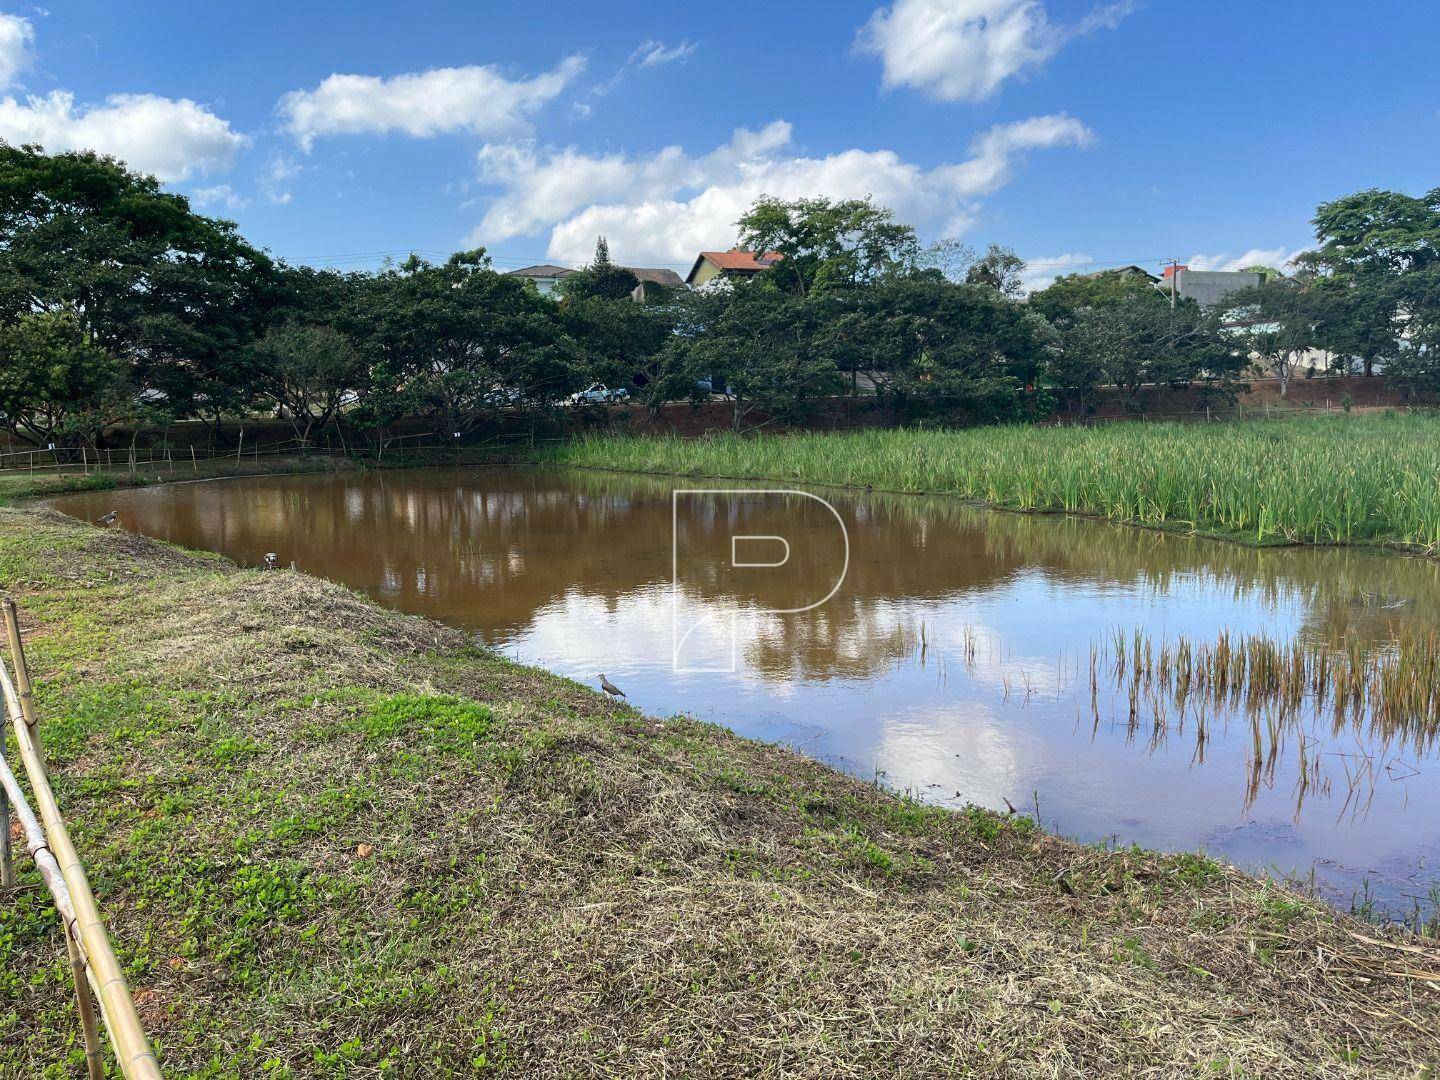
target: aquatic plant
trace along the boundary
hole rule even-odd
[[[1202,424],[1126,422],[1092,427],[1005,426],[956,430],[890,430],[685,438],[591,435],[542,449],[541,460],[553,464],[681,475],[763,479],[901,492],[946,494],[1011,510],[1089,514],[1147,526],[1214,533],[1255,543],[1394,544],[1431,551],[1440,544],[1440,419],[1426,414],[1371,415]]]

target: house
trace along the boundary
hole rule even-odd
[[[1148,280],[1153,283],[1159,281],[1157,277],[1138,265],[1131,264],[1124,266],[1104,269],[1081,275],[1088,278],[1099,278],[1113,275],[1127,277],[1140,277]]]
[[[574,269],[548,264],[541,264],[506,272],[510,275],[522,278],[534,284],[540,295],[549,295],[553,293],[562,278],[574,272]]]
[[[685,284],[676,271],[666,268],[625,267],[640,281],[630,298],[638,302],[653,302],[661,298],[662,293],[683,288]],[[506,272],[533,283],[541,295],[555,295],[560,281],[576,271],[572,268],[563,267],[550,264],[540,264]]]
[[[1161,291],[1179,298],[1193,299],[1202,307],[1212,307],[1220,304],[1231,294],[1259,285],[1262,281],[1262,273],[1249,271],[1195,271],[1184,265],[1166,266],[1163,276],[1155,286]]]
[[[761,254],[737,248],[732,248],[727,251],[701,251],[684,281],[694,288],[720,277],[749,277],[764,271],[783,257],[779,252],[769,252]]]
[[[632,299],[639,303],[663,301],[669,294],[685,289],[686,283],[675,270],[666,268],[627,267],[639,280],[639,284],[631,294]]]

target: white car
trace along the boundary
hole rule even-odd
[[[582,391],[577,392],[566,399],[567,403],[572,405],[595,404],[603,404],[629,400],[629,391],[624,388],[612,389],[597,383]]]

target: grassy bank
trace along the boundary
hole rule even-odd
[[[1412,1076],[1440,1057],[1440,993],[1404,971],[1440,971],[1440,955],[1429,943],[1379,944],[1381,933],[1203,858],[1090,849],[1042,834],[1025,819],[920,807],[798,756],[688,719],[650,720],[572,683],[476,649],[464,634],[379,608],[339,587],[292,572],[261,573],[40,511],[0,510],[0,583],[21,601],[38,679],[38,701],[56,783],[168,1076],[364,1076],[542,1072],[548,1075],[1052,1075],[1069,1073]],[[0,1075],[70,1075],[77,1065],[76,1029],[56,921],[27,865],[20,893],[0,901]]]
[[[544,449],[548,463],[691,476],[714,476],[946,494],[1012,510],[1083,513],[1146,526],[1199,531],[1256,543],[1391,544],[1433,551],[1440,540],[1440,419],[1427,414],[1291,418],[1269,422],[1186,424],[1128,422],[1091,427],[1006,427],[948,431],[872,430],[832,434],[766,435],[685,440],[676,438],[590,437]]]

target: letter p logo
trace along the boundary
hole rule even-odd
[[[672,494],[672,669],[677,673],[737,671],[742,621],[756,626],[772,617],[797,614],[817,609],[839,593],[848,571],[850,548],[847,526],[832,504],[818,495],[797,489],[675,489]]]

